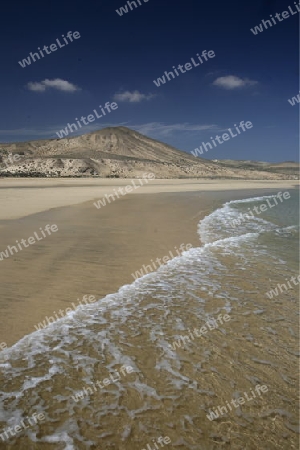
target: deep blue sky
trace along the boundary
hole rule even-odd
[[[204,157],[278,161],[287,160],[298,160],[298,131],[299,107],[289,105],[288,100],[299,93],[299,13],[256,35],[249,30],[271,15],[287,10],[289,5],[296,11],[294,1],[253,0],[248,2],[238,0],[202,2],[198,0],[150,0],[121,17],[114,11],[125,4],[125,0],[110,0],[34,2],[29,0],[6,2],[2,5],[0,36],[1,66],[0,142],[8,142],[57,137],[55,133],[79,116],[86,116],[108,101],[113,101],[116,94],[138,91],[141,95],[140,102],[118,101],[119,109],[81,129],[85,133],[108,125],[115,126],[122,124],[188,152],[217,134],[243,120],[252,122],[254,128],[206,153]],[[217,56],[158,88],[152,81],[179,64],[184,64],[204,50],[213,50]],[[78,31],[82,37],[24,68],[17,63],[39,47],[48,46],[69,31]],[[49,87],[42,93],[27,88],[28,83],[39,83],[45,80],[64,80],[80,88],[72,93]],[[217,78],[230,76],[238,77],[245,86],[229,89],[212,84]]]

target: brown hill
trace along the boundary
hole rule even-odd
[[[298,178],[294,173],[285,173],[280,171],[280,167],[276,167],[276,173],[258,164],[250,167],[248,161],[236,166],[233,161],[216,162],[193,156],[178,150],[169,145],[150,138],[126,127],[110,127],[80,136],[62,139],[40,140],[7,144],[0,144],[0,176],[90,176],[136,178],[140,176],[145,172],[153,172],[157,178],[185,178],[202,177],[267,179]]]

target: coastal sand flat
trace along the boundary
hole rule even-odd
[[[1,180],[0,199],[1,209],[0,232],[1,252],[17,240],[27,239],[48,224],[57,224],[59,231],[0,262],[1,304],[0,340],[10,345],[25,335],[35,331],[34,325],[44,320],[46,316],[53,316],[53,312],[70,307],[72,303],[78,304],[84,294],[95,295],[97,299],[117,291],[123,284],[133,283],[132,273],[138,270],[145,264],[151,264],[151,259],[161,258],[182,244],[200,245],[197,227],[199,220],[226,201],[233,199],[249,197],[291,188],[294,182],[254,182],[250,183],[231,181],[157,180],[150,185],[136,190],[134,196],[129,194],[98,210],[93,204],[94,200],[122,185],[127,185],[129,180],[14,180]],[[141,193],[150,195],[137,195]]]
[[[256,258],[247,272],[237,265],[238,260],[225,254],[218,254],[226,270],[212,298],[210,290],[201,290],[217,277],[208,269],[209,282],[204,276],[202,289],[192,287],[195,277],[185,288],[183,298],[173,290],[172,309],[162,302],[164,287],[157,287],[157,293],[127,298],[132,308],[127,320],[123,321],[124,304],[105,311],[98,303],[100,322],[91,325],[83,312],[79,314],[79,329],[66,335],[62,328],[54,328],[54,336],[49,329],[51,351],[44,353],[40,350],[33,368],[26,356],[39,340],[33,334],[22,342],[29,346],[12,365],[23,374],[1,380],[3,392],[10,392],[14,408],[29,412],[36,393],[53,422],[47,421],[39,427],[38,436],[47,436],[74,420],[78,421],[80,434],[97,443],[97,448],[111,448],[139,450],[154,436],[168,435],[176,448],[203,448],[210,450],[222,447],[236,450],[266,448],[282,450],[298,448],[296,399],[297,393],[297,292],[293,289],[271,302],[264,294],[270,274],[268,264]],[[69,308],[85,295],[93,295],[98,299],[133,281],[131,273],[168,254],[181,244],[201,245],[197,231],[198,221],[228,200],[257,196],[293,189],[287,184],[254,183],[257,188],[249,188],[249,184],[218,182],[205,182],[185,181],[187,187],[176,182],[154,187],[154,189],[177,189],[173,192],[127,195],[98,210],[93,205],[94,197],[78,204],[58,206],[61,201],[79,201],[74,192],[80,193],[81,187],[70,187],[75,180],[68,180],[69,187],[23,188],[27,181],[18,180],[19,188],[0,189],[2,198],[13,201],[12,195],[18,191],[9,213],[14,217],[23,211],[23,217],[0,220],[0,252],[20,238],[27,238],[47,224],[57,224],[58,232],[0,262],[1,308],[0,341],[11,345],[35,330],[34,326],[59,310]],[[178,337],[178,320],[192,328],[204,325],[206,315],[217,316],[217,310],[227,305],[226,290],[232,299],[229,323],[222,326],[222,331],[212,331],[194,341],[189,347],[176,350],[180,365],[178,376],[191,381],[179,385],[172,380],[172,375],[159,365],[164,355],[152,336],[157,325],[162,327],[162,333],[170,344]],[[100,337],[111,327],[111,344],[136,362],[139,372],[122,379],[122,392],[111,415],[111,402],[116,402],[114,385],[105,393],[101,388],[87,398],[88,405],[84,402],[72,403],[69,392],[83,389],[91,368],[89,359],[97,354],[97,363],[92,363],[93,382],[107,377],[107,367],[116,358]],[[215,421],[209,421],[206,415],[208,408],[216,409],[242,393],[249,393],[256,383],[267,385],[268,392],[257,399],[250,401]],[[64,371],[16,396],[19,386],[31,379],[36,380],[49,366],[61,365]],[[15,450],[33,447],[29,438],[24,432],[11,444]],[[201,257],[194,273],[201,284],[207,262]],[[139,391],[144,382],[160,394],[161,400]],[[137,420],[128,417],[128,411],[140,411],[146,406],[146,411],[135,416]],[[37,447],[52,450],[54,443],[44,442]],[[122,431],[131,429],[128,442],[124,443]],[[94,328],[94,341],[82,338]],[[198,295],[205,300],[205,309],[201,312]],[[64,348],[56,349],[66,337],[69,342]],[[79,367],[78,354],[87,360]],[[28,214],[30,207],[44,210]],[[277,276],[268,285],[277,284]],[[0,443],[1,450],[8,446]],[[95,187],[91,186],[93,196]]]
[[[113,194],[115,189],[132,184],[130,179],[20,179],[0,179],[0,220],[17,218],[54,208],[82,203],[89,200],[96,201],[107,194]],[[168,192],[214,191],[260,189],[287,189],[299,184],[297,181],[289,180],[285,181],[281,180],[272,181],[217,180],[210,180],[206,179],[198,180],[151,180],[124,197],[145,193],[150,194]]]

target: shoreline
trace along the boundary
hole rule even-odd
[[[0,227],[3,220],[16,219],[28,216],[55,208],[81,204],[88,201],[92,203],[102,198],[106,195],[113,194],[114,189],[130,185],[131,181],[137,179],[54,179],[48,178],[44,179],[4,178],[0,180]],[[242,190],[245,192],[250,190],[293,189],[299,186],[298,180],[252,181],[239,180],[177,179],[160,180],[154,179],[124,197],[131,195],[185,192],[230,191]]]
[[[21,218],[0,220],[1,252],[5,246],[30,235],[31,231],[51,223],[57,224],[59,230],[55,235],[48,237],[1,262],[0,281],[2,287],[0,333],[0,343],[5,341],[9,347],[25,336],[35,331],[35,326],[60,309],[65,309],[85,295],[94,295],[97,300],[117,291],[123,286],[134,282],[132,274],[137,272],[144,265],[151,265],[151,260],[162,258],[175,248],[183,244],[199,247],[201,243],[197,231],[197,226],[200,220],[227,201],[274,193],[280,187],[217,191],[212,190],[184,192],[180,185],[181,192],[170,192],[131,196],[127,195],[99,210],[94,207],[91,201],[55,208],[25,216]],[[23,192],[23,201],[28,191]]]

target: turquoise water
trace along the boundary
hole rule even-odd
[[[274,193],[274,197],[270,196],[263,197],[254,201],[247,201],[240,203],[234,203],[230,205],[243,213],[249,213],[249,209],[254,212],[256,219],[252,219],[252,224],[262,226],[263,230],[258,239],[258,245],[266,245],[270,254],[285,261],[286,265],[299,273],[299,193],[296,189],[289,192],[290,198],[284,199],[281,196],[282,202],[277,196],[277,192]],[[258,215],[254,211],[254,205],[259,212],[261,204],[266,205],[267,210]]]

